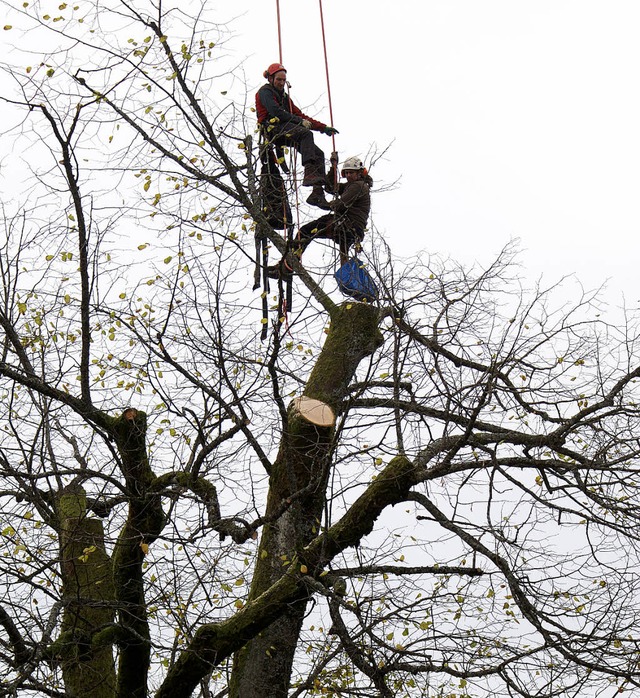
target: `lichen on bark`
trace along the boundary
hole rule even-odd
[[[116,679],[112,645],[94,645],[91,640],[95,634],[113,622],[115,614],[114,588],[111,561],[105,550],[103,525],[99,519],[89,518],[87,514],[85,491],[79,485],[73,484],[61,492],[57,500],[57,513],[59,521],[60,560],[64,609],[60,635],[49,649],[48,655],[60,662],[67,692],[77,698],[113,698],[116,694]]]

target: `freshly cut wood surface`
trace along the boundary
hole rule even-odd
[[[318,426],[328,427],[335,425],[335,416],[333,411],[330,406],[316,399],[301,396],[294,400],[294,407],[305,420]]]

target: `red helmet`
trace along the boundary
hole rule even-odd
[[[279,63],[272,63],[262,75],[266,78],[270,78],[276,73],[282,71],[287,72],[285,67]]]

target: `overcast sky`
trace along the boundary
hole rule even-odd
[[[422,248],[467,262],[488,262],[512,237],[521,239],[523,272],[531,281],[543,273],[547,280],[574,271],[589,289],[609,279],[610,297],[617,302],[624,291],[628,304],[637,307],[636,273],[640,226],[640,40],[640,1],[627,0],[439,0],[435,1],[323,0],[334,120],[340,132],[336,143],[342,158],[350,154],[365,155],[373,142],[382,148],[393,141],[387,160],[371,172],[376,181],[403,178],[397,190],[374,197],[372,216],[396,254],[405,255]],[[280,0],[283,53],[294,100],[320,119],[330,121],[318,0]],[[246,79],[252,89],[262,84],[261,71],[279,57],[275,0],[218,1],[222,17],[238,17],[231,25],[236,37],[228,46],[239,60],[245,58]],[[329,154],[332,140],[318,135],[317,142]]]
[[[630,307],[639,307],[640,293],[636,283],[640,225],[640,0],[336,0],[323,0],[334,118],[341,160],[353,153],[365,157],[373,143],[380,149],[391,144],[388,156],[370,172],[378,184],[402,178],[396,190],[373,196],[373,220],[397,255],[408,256],[420,248],[468,263],[488,263],[511,238],[521,240],[523,275],[532,282],[542,274],[549,281],[574,272],[588,289],[608,281],[610,300],[619,304],[623,292]],[[283,55],[295,102],[321,121],[330,121],[318,0],[280,0]],[[249,107],[267,65],[279,59],[276,0],[209,0],[209,7],[234,35],[224,47],[244,70],[244,79],[219,88],[242,100],[246,94]],[[332,139],[318,134],[317,142],[329,155]]]

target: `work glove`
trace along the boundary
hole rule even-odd
[[[324,133],[329,136],[332,136],[338,134],[339,132],[338,130],[331,126],[326,126],[324,130]]]
[[[331,161],[331,165],[326,175],[327,182],[332,188],[337,179],[336,176],[336,171],[335,164]]]
[[[301,125],[306,129],[310,129],[311,127],[311,122],[305,119],[306,120],[302,120]]]

